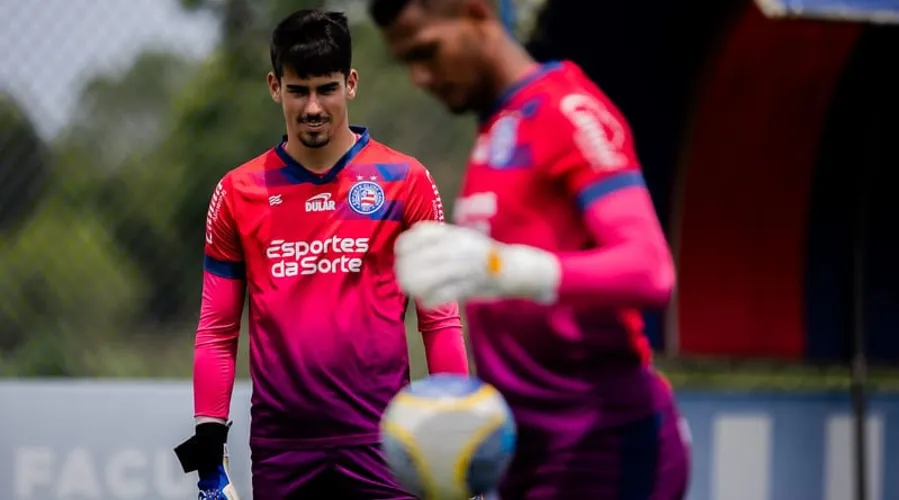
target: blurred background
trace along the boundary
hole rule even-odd
[[[648,184],[677,259],[680,286],[669,310],[645,314],[659,366],[675,384],[695,441],[691,500],[875,500],[899,498],[899,262],[896,258],[898,206],[887,174],[899,165],[899,28],[899,1],[772,0],[597,2],[578,0],[501,0],[504,19],[537,58],[576,60],[622,109],[632,125]],[[471,118],[450,118],[437,103],[411,87],[403,69],[391,63],[361,1],[267,0],[46,0],[0,3],[0,348],[0,500],[191,498],[193,478],[180,474],[170,448],[191,432],[190,366],[200,293],[204,219],[210,194],[222,174],[279,142],[283,117],[266,92],[267,36],[277,20],[297,8],[325,6],[346,11],[353,22],[354,64],[361,74],[359,97],[350,108],[352,122],[368,125],[376,139],[414,155],[430,168],[446,200],[454,198],[475,130]],[[247,363],[243,341],[234,407],[233,451],[238,485],[247,493]],[[421,344],[410,317],[410,348],[415,376],[425,373]]]

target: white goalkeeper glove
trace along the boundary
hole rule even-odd
[[[421,222],[399,236],[395,244],[397,278],[402,289],[426,307],[433,307],[450,302],[468,299],[518,298],[547,303],[554,301],[560,277],[560,266],[557,258],[548,252],[530,246],[501,244],[482,233],[468,228],[436,222]]]

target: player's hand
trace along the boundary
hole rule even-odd
[[[482,233],[468,228],[436,222],[421,222],[399,236],[395,244],[397,278],[403,290],[427,307],[433,307],[450,302],[468,299],[519,298],[546,301],[554,300],[560,273],[558,259],[550,253],[533,247],[501,244]]]
[[[198,500],[239,500],[237,493],[231,481],[226,449],[223,462],[214,468],[198,471],[199,478],[198,485],[199,491]]]
[[[197,471],[199,476],[198,487],[199,491],[198,500],[240,500],[230,477],[226,442],[229,425],[215,422],[206,422],[197,425],[193,436],[174,449],[175,453],[185,473]]]

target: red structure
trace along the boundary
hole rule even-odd
[[[679,288],[676,311],[678,352],[683,354],[796,358],[803,357],[805,342],[804,300],[807,221],[813,173],[825,118],[840,75],[849,58],[860,31],[857,25],[804,21],[771,21],[750,4],[733,28],[728,31],[704,78],[700,80],[685,161],[681,168],[680,192],[675,195],[674,240],[679,268]]]

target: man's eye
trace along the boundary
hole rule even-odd
[[[420,47],[414,49],[408,53],[405,58],[409,62],[421,62],[426,61],[431,59],[435,56],[437,49],[436,45],[430,45],[426,46]]]

